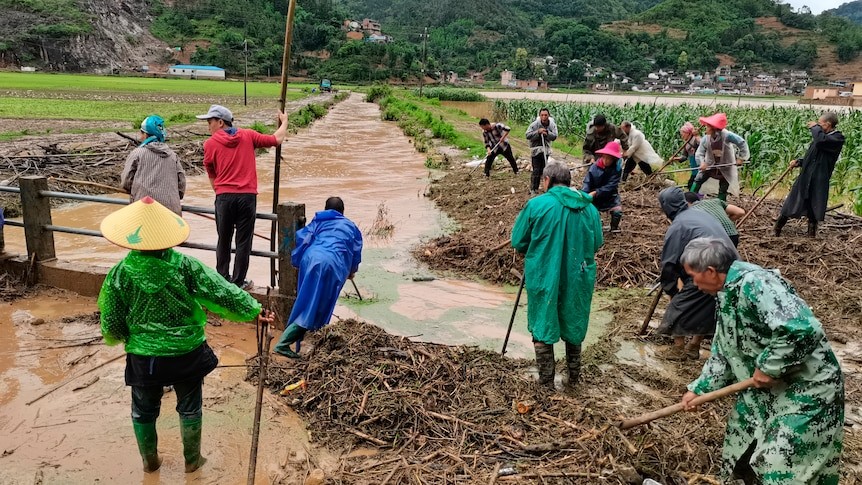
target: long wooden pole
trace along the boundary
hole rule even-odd
[[[759,206],[778,185],[792,170],[795,166],[793,162],[791,162],[788,167],[773,184],[755,204],[746,213],[740,220],[738,223],[736,223],[737,228],[740,228],[750,215],[754,213],[755,209]]]
[[[286,101],[286,95],[293,30],[293,26],[296,7],[296,0],[289,0],[287,14],[285,33],[285,39],[282,62],[281,87],[279,101],[279,109],[281,113],[285,113]],[[275,164],[273,186],[273,197],[272,212],[276,214],[279,202],[280,178],[281,169],[282,151],[281,143],[276,147],[275,154]],[[276,252],[277,230],[277,221],[272,221],[270,243],[270,251]],[[276,259],[270,259],[271,277],[270,286],[276,287]]]
[[[637,335],[644,335],[648,327],[650,321],[661,299],[664,290],[660,287],[656,288],[658,290],[649,310]]]
[[[677,404],[660,409],[619,423],[619,428],[624,430],[648,423],[654,420],[672,415],[684,410],[682,402]],[[697,397],[691,401],[691,405],[696,406],[727,396],[743,391],[754,386],[754,378],[748,379]]]
[[[51,393],[77,379],[104,366],[116,361],[126,356],[126,353],[122,353],[83,372],[77,375],[67,379],[26,403],[29,406],[45,397]]]
[[[525,283],[525,274],[519,273],[516,270],[512,269],[511,272],[515,275],[519,277],[520,281],[519,287],[507,331],[501,352],[501,355],[505,355],[508,343],[511,333],[512,329],[517,310],[524,287]]]

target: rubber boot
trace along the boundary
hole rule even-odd
[[[611,232],[617,233],[620,232],[619,225],[621,221],[622,216],[622,212],[612,212],[611,217],[610,228]]]
[[[809,220],[808,223],[808,231],[807,233],[810,238],[816,238],[817,228],[818,224],[816,220]]]
[[[185,473],[191,473],[197,470],[206,462],[205,458],[201,456],[202,418],[184,419],[180,418],[181,433],[185,463]]]
[[[534,342],[534,347],[536,355],[536,360],[539,378],[538,382],[540,386],[546,387],[552,390],[554,389],[555,367],[554,351],[553,346],[542,342]]]
[[[158,442],[156,427],[156,423],[140,423],[133,420],[133,426],[134,432],[138,446],[143,462],[143,470],[147,473],[151,473],[159,469],[162,461],[158,454],[157,448]]]
[[[786,224],[788,222],[789,218],[784,216],[779,216],[775,223],[774,228],[774,236],[779,237],[783,228]]]
[[[290,324],[285,330],[274,349],[276,353],[283,355],[287,357],[297,359],[301,357],[298,354],[290,349],[290,345],[301,339],[306,334],[306,329],[294,324]]]
[[[565,344],[567,368],[569,379],[568,383],[569,387],[574,387],[577,383],[579,379],[581,366],[581,345],[577,345],[566,342]]]
[[[717,196],[718,199],[725,202],[727,201],[728,192],[726,191],[719,191],[718,195]]]

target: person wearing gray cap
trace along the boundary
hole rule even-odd
[[[282,144],[286,138],[286,115],[278,113],[279,126],[273,135],[265,135],[250,129],[240,129],[233,126],[233,116],[230,110],[220,105],[212,105],[206,114],[197,116],[198,119],[206,120],[211,136],[204,144],[204,166],[215,194],[215,215],[218,238],[216,253],[216,271],[229,281],[245,289],[252,286],[252,282],[246,280],[252,243],[257,201],[257,179],[255,149],[273,147]],[[231,240],[235,238],[236,252],[233,273],[230,272]]]

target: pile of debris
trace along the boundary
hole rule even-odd
[[[0,186],[18,186],[18,179],[25,176],[40,175],[49,177],[49,187],[53,190],[72,193],[101,194],[113,192],[109,188],[100,186],[118,187],[121,183],[120,178],[127,156],[138,145],[134,139],[118,132],[118,141],[91,143],[59,143],[53,142],[20,144],[14,143],[6,144],[0,154]],[[170,147],[177,153],[187,175],[202,174],[203,140],[198,133],[186,132],[171,133]],[[20,217],[20,197],[16,194],[2,193],[0,197],[0,206],[5,207],[5,217]],[[52,199],[52,203],[61,204],[67,202],[59,199]]]
[[[614,355],[619,345],[612,337],[618,330],[610,331],[602,341],[585,350],[583,375],[576,391],[552,394],[538,388],[531,376],[530,361],[506,359],[495,353],[465,346],[454,347],[413,341],[388,334],[374,326],[348,319],[309,336],[308,344],[314,348],[301,360],[270,369],[267,385],[276,393],[291,385],[297,389],[281,393],[294,409],[307,420],[310,436],[333,450],[373,446],[380,452],[373,457],[344,458],[335,479],[337,483],[488,483],[491,477],[528,483],[641,483],[646,476],[664,483],[716,483],[710,475],[716,473],[723,436],[723,425],[729,401],[705,407],[700,413],[673,416],[651,425],[620,432],[615,423],[624,415],[629,417],[678,402],[688,378],[698,372],[697,364],[688,364],[681,373],[616,362]],[[257,381],[256,357],[246,378]]]

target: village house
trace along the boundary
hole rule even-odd
[[[838,87],[814,86],[810,86],[805,89],[804,99],[816,100],[825,99],[832,97],[837,97],[839,93]]]

